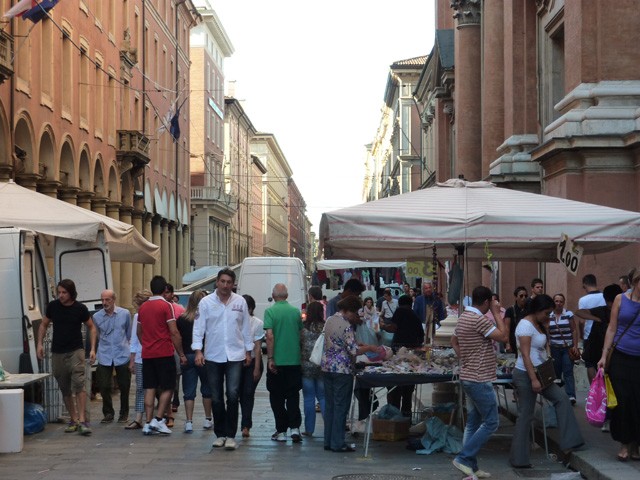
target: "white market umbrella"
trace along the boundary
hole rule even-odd
[[[10,181],[0,183],[0,227],[13,227],[25,229],[52,236],[87,241],[95,241],[100,230],[102,230],[113,261],[153,263],[159,258],[159,247],[148,241],[131,225],[28,189]]]
[[[501,188],[489,182],[469,182],[456,179],[425,189],[324,213],[321,218],[319,236],[320,247],[326,259],[339,258],[370,261],[393,261],[431,257],[432,246],[466,247],[463,252],[469,260],[486,260],[486,248],[495,260],[555,261],[557,245],[563,233],[583,247],[585,255],[610,251],[630,243],[640,241],[640,213],[543,195]]]

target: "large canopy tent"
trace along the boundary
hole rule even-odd
[[[22,187],[13,182],[0,182],[0,227],[13,227],[31,230],[42,234],[85,241],[95,241],[100,230],[104,231],[104,236],[109,248],[112,260],[117,261],[145,263],[155,263],[159,258],[159,247],[148,241],[131,225]]]
[[[486,260],[489,251],[493,260],[542,261],[556,261],[557,245],[563,233],[584,248],[584,254],[594,254],[610,251],[640,240],[640,213],[628,211],[548,196],[500,188],[490,182],[470,182],[454,179],[429,188],[337,210],[322,214],[319,235],[320,248],[326,259],[341,258],[369,261],[396,261],[431,258],[433,246],[447,246],[463,250],[467,259]]]
[[[316,268],[319,270],[334,270],[351,269],[374,268],[386,268],[384,267],[393,268],[402,268],[406,267],[406,262],[372,262],[352,260],[322,260],[316,262]]]

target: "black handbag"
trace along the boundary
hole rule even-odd
[[[534,368],[537,378],[541,385],[541,389],[545,389],[555,382],[556,378],[554,366],[554,361],[552,357],[548,357],[545,361]]]

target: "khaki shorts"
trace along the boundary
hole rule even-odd
[[[74,351],[65,353],[52,353],[52,366],[53,374],[64,397],[71,396],[72,393],[77,393],[84,390],[85,374],[85,353],[83,349],[78,349]]]

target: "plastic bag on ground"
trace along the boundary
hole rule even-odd
[[[445,425],[438,417],[431,417],[426,422],[427,427],[426,432],[420,441],[425,448],[415,452],[418,454],[429,454],[442,451],[443,453],[455,454],[459,453],[462,448],[463,433],[456,426],[452,426]]]
[[[28,435],[40,432],[44,429],[47,422],[47,416],[42,406],[34,403],[25,402],[24,409],[24,434]]]
[[[397,417],[402,417],[401,411],[397,407],[387,404],[382,407],[378,413],[377,418],[384,420],[391,420]]]

